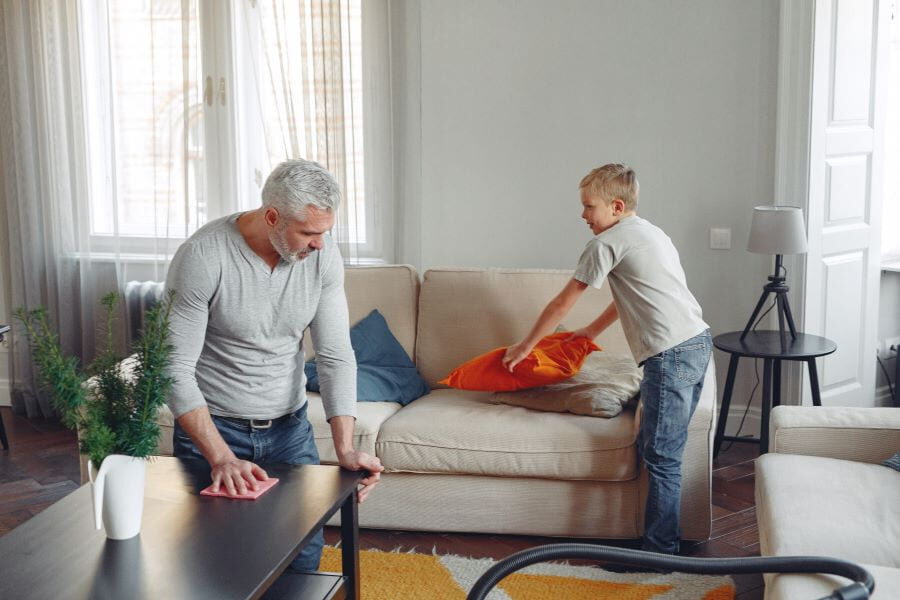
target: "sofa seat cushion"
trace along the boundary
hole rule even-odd
[[[390,402],[358,402],[357,407],[357,415],[354,431],[354,448],[374,456],[376,452],[375,444],[379,430],[383,423],[401,408],[400,403]],[[308,403],[307,416],[313,427],[316,445],[322,464],[338,464],[336,453],[332,438],[330,425],[326,420],[320,393],[307,392]]]
[[[629,410],[612,419],[600,419],[566,413],[549,413],[495,403],[491,393],[443,389],[438,389],[419,399],[391,417],[382,425],[376,445],[377,453],[388,472],[446,473],[575,480],[622,481],[634,479],[638,475],[634,412]]]
[[[900,567],[900,513],[895,502],[900,496],[900,474],[886,466],[824,457],[770,453],[762,456],[756,462],[756,496],[761,548],[764,555],[826,555],[856,562],[896,568]]]

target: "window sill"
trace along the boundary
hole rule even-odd
[[[84,252],[69,254],[75,260],[84,260],[95,263],[114,263],[119,262],[133,264],[153,264],[170,261],[174,255],[139,253]]]
[[[169,262],[174,255],[138,253],[123,253],[95,252],[87,253],[84,252],[68,255],[75,260],[86,260],[96,263],[113,263],[118,262],[132,264],[153,264]],[[350,266],[365,266],[382,265],[389,264],[383,258],[371,257],[360,257],[347,264]]]
[[[348,266],[367,266],[384,265],[389,264],[385,260],[381,258],[367,257],[360,257],[348,263],[347,262]]]
[[[900,272],[900,256],[895,255],[893,256],[886,256],[882,258],[881,265],[881,271],[886,272]]]

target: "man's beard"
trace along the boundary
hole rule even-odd
[[[269,239],[272,244],[282,259],[288,263],[293,263],[302,261],[314,250],[308,246],[298,251],[292,252],[285,238],[285,227],[279,225],[274,230],[269,231]]]

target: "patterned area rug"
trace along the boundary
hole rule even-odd
[[[730,577],[690,575],[678,573],[666,574],[640,573],[612,573],[596,567],[549,563],[535,565],[508,576],[487,596],[489,600],[611,600],[734,600],[736,587]],[[367,600],[463,600],[475,582],[495,561],[488,559],[474,559],[451,555],[443,556],[413,553],[364,550],[359,553],[362,582],[361,597]],[[320,569],[327,572],[341,572],[341,549],[325,546]]]

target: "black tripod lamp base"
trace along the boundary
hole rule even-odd
[[[771,293],[775,295],[775,307],[779,325],[779,332],[783,345],[785,340],[785,321],[787,324],[789,333],[792,341],[796,339],[797,334],[788,299],[789,288],[784,282],[784,277],[779,276],[782,256],[776,254],[776,261],[775,274],[768,277],[770,283],[766,284],[753,312],[744,329],[740,338],[742,341],[755,327],[755,323],[763,306]]]

